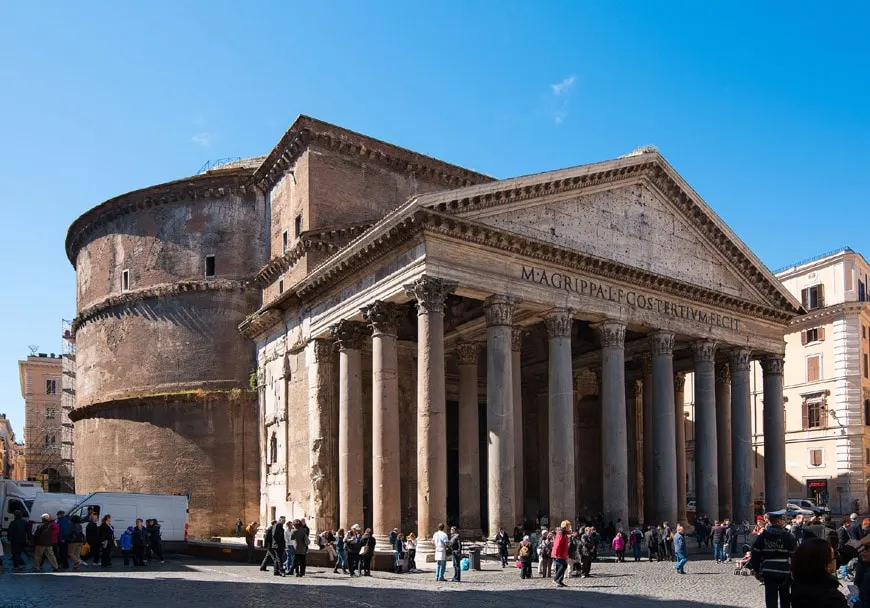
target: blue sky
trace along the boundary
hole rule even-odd
[[[611,158],[652,143],[772,269],[847,244],[869,255],[865,181],[870,163],[870,10],[866,3],[844,1],[828,12],[821,3],[784,3],[620,2],[234,2],[143,2],[4,2],[0,8],[0,174],[3,209],[0,276],[3,329],[0,345],[0,411],[9,414],[20,437],[23,414],[16,361],[35,343],[43,352],[61,352],[61,320],[75,315],[74,273],[62,248],[67,226],[81,213],[112,195],[194,173],[208,159],[263,154],[271,149],[297,114],[304,113],[501,178]]]

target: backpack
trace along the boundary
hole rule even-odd
[[[84,541],[85,537],[80,525],[76,524],[73,524],[68,532],[66,540],[70,543],[81,543]]]
[[[549,540],[542,542],[539,548],[540,553],[542,557],[547,558],[551,558],[552,544]]]
[[[519,552],[520,557],[529,557],[530,553],[530,547],[527,545],[522,545]]]

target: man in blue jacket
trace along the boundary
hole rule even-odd
[[[66,515],[64,511],[58,511],[56,515],[57,517],[56,522],[59,526],[58,541],[55,547],[55,552],[58,563],[60,569],[69,569],[68,548],[68,543],[67,538],[71,528],[71,521]]]
[[[686,542],[684,533],[684,529],[682,525],[678,525],[676,533],[673,539],[674,551],[676,560],[675,569],[678,574],[685,574],[684,567],[688,560]]]

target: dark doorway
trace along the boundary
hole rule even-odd
[[[459,447],[458,443],[459,429],[458,401],[446,401],[447,454],[447,526],[459,526]]]

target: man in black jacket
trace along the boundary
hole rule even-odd
[[[100,564],[101,552],[101,546],[99,534],[98,514],[92,511],[89,514],[85,532],[86,541],[90,548],[91,554],[93,561],[93,565],[96,566]]]
[[[19,510],[15,510],[13,521],[9,523],[8,532],[8,540],[10,544],[13,562],[13,566],[15,570],[22,570],[25,565],[25,561],[22,556],[25,552],[30,535],[30,532],[27,523],[23,518],[23,513]]]
[[[283,576],[283,566],[286,555],[286,542],[284,530],[285,526],[286,518],[282,515],[272,528],[272,547],[276,559],[274,575],[279,576]]]
[[[758,579],[764,582],[766,608],[788,608],[790,604],[790,558],[796,547],[796,542],[794,538],[784,527],[783,518],[785,514],[785,510],[768,513],[769,526],[759,534],[752,548],[751,555],[750,568],[755,572]]]
[[[144,555],[145,557],[146,539],[146,533],[142,519],[137,519],[136,524],[131,535],[131,543],[133,558],[133,566],[145,566]]]
[[[268,561],[271,560],[273,564],[277,564],[277,559],[272,549],[272,540],[274,527],[277,521],[273,520],[267,528],[264,534],[264,540],[263,545],[265,549],[266,553],[261,563],[260,568],[261,571],[267,571]]]

